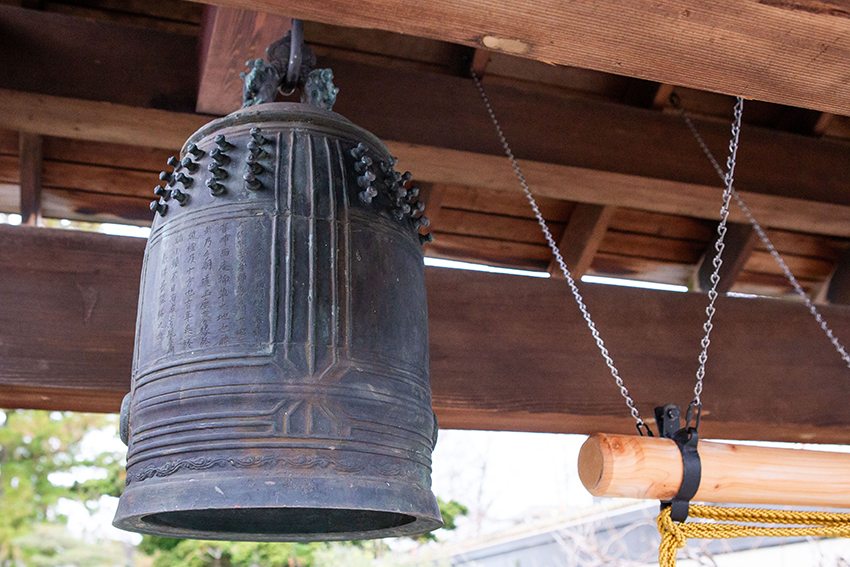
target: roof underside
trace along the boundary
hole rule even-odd
[[[333,68],[341,92],[336,110],[387,140],[491,156],[500,156],[499,143],[467,74],[473,59],[493,100],[493,106],[518,157],[553,171],[537,203],[576,272],[699,287],[698,266],[713,243],[722,185],[670,101],[673,94],[696,121],[712,150],[723,161],[733,97],[573,67],[559,66],[410,35],[305,22],[306,41],[318,55],[319,65]],[[238,62],[261,55],[268,39],[283,35],[285,18],[244,19],[245,12],[174,0],[126,3],[106,0],[44,2],[40,11],[0,6],[6,46],[0,52],[0,88],[185,113],[224,114],[239,107]],[[764,208],[793,211],[810,201],[850,221],[850,194],[843,189],[850,172],[850,117],[756,101],[747,101],[736,182],[740,192],[771,196]],[[529,206],[505,163],[501,181],[488,187],[487,175],[412,172],[426,199],[436,241],[425,249],[428,256],[534,270],[552,270],[551,254]],[[171,150],[64,138],[48,135],[43,138],[43,216],[148,225],[151,192]],[[831,277],[850,246],[850,230],[820,224],[816,207],[808,220],[789,223],[766,216],[767,233],[807,293],[823,301]],[[739,250],[728,250],[734,269],[726,274],[731,291],[769,295],[787,295],[792,289],[763,244],[741,224]],[[18,212],[20,179],[18,131],[0,128],[0,212]],[[691,212],[674,194],[693,187],[703,190],[701,206]],[[573,176],[594,175],[590,189],[572,190]],[[630,197],[629,184],[640,185]]]

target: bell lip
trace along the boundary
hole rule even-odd
[[[367,130],[357,125],[338,113],[304,103],[282,102],[270,102],[242,108],[225,116],[211,121],[200,128],[188,138],[181,149],[180,156],[185,157],[188,147],[213,133],[223,129],[242,126],[260,126],[265,122],[276,122],[276,128],[280,128],[280,123],[289,123],[293,125],[314,128],[323,126],[338,131],[347,131],[352,137],[363,139],[387,154],[391,153],[379,138]]]
[[[341,541],[352,541],[421,535],[443,527],[443,521],[410,514],[416,520],[402,526],[357,532],[338,532],[330,534],[307,535],[295,534],[250,534],[230,532],[215,532],[165,527],[141,522],[142,516],[130,516],[125,518],[113,520],[113,526],[126,531],[149,535],[179,539],[191,539],[221,541],[291,542],[305,543],[310,542]]]
[[[237,541],[287,542],[342,541],[414,536],[432,531],[443,526],[436,498],[429,489],[418,488],[403,482],[361,481],[360,492],[353,488],[349,479],[313,479],[309,477],[296,477],[277,482],[268,480],[273,476],[231,476],[225,479],[217,475],[190,479],[153,479],[129,485],[121,496],[112,526],[128,531],[172,538]],[[240,508],[296,508],[343,509],[394,513],[413,517],[415,521],[399,526],[371,530],[312,534],[259,534],[197,530],[146,523],[143,518],[150,515],[172,512],[200,510],[231,509]],[[179,506],[173,505],[177,500],[185,503]],[[335,501],[329,506],[326,501]]]

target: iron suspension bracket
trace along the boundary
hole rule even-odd
[[[672,499],[660,502],[662,509],[671,507],[671,519],[680,522],[685,521],[688,517],[690,501],[698,491],[701,478],[701,462],[697,447],[699,439],[698,430],[700,407],[693,404],[689,407],[685,426],[681,426],[681,411],[679,405],[671,403],[654,409],[659,432],[659,436],[673,440],[676,444],[682,456],[683,468],[682,482],[677,493]],[[696,410],[696,420],[694,426],[689,425]]]

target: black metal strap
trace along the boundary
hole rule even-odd
[[[682,480],[678,493],[670,500],[661,502],[662,507],[671,507],[671,518],[675,521],[683,521],[687,519],[689,510],[689,503],[698,490],[701,478],[701,463],[697,448],[699,437],[697,428],[688,426],[682,427],[680,422],[681,414],[680,408],[675,404],[668,404],[662,407],[656,408],[655,412],[660,436],[672,439],[680,450],[683,464],[683,473]]]

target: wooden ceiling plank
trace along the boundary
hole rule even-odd
[[[44,140],[44,156],[46,160],[57,161],[88,165],[93,165],[158,173],[166,167],[168,158],[176,152],[162,149],[141,146],[52,137],[47,136]]]
[[[508,0],[496,3],[485,0],[462,0],[435,10],[432,3],[378,0],[365,4],[356,0],[332,0],[319,3],[309,0],[209,0],[212,4],[263,11],[344,26],[382,29],[500,51],[528,58],[755,99],[841,114],[850,114],[850,85],[846,80],[846,61],[850,53],[850,46],[842,40],[850,35],[850,19],[820,8],[802,9],[779,2],[740,2],[724,0],[707,4],[698,0],[676,0],[659,9],[658,4],[644,3],[619,4],[598,0],[581,3],[551,1]]]
[[[44,160],[41,168],[40,185],[47,188],[69,189],[88,192],[98,195],[110,194],[130,196],[153,199],[153,189],[158,183],[157,175],[152,172],[55,161],[51,160]],[[18,183],[17,174],[23,180],[28,167],[21,159],[10,156],[0,156],[0,181]]]
[[[545,271],[551,253],[548,246],[468,235],[446,233],[434,231],[434,241],[425,247],[426,255],[436,257],[478,263],[537,271]]]
[[[22,219],[22,224],[37,226],[41,223],[42,174],[43,170],[43,137],[37,134],[21,132],[19,143],[20,207],[20,212]]]
[[[560,281],[426,268],[430,337],[433,405],[442,427],[584,433],[596,431],[631,432],[634,427],[578,310],[573,308],[565,285]],[[4,347],[0,376],[0,406],[115,412],[130,383],[139,279],[145,240],[70,231],[0,226],[0,289],[0,338]],[[848,396],[847,369],[820,333],[804,305],[771,300],[728,298],[715,318],[711,363],[715,367],[701,430],[706,437],[747,438],[764,440],[850,443],[850,414],[836,400]],[[692,384],[680,378],[691,374],[696,352],[682,345],[699,344],[705,296],[588,285],[582,293],[641,411],[648,415],[653,407],[673,399],[688,399]],[[850,309],[826,305],[824,315],[840,337],[850,334]],[[806,390],[791,403],[780,392]]]
[[[146,28],[153,30],[196,37],[199,31],[198,23],[192,23],[135,13],[107,10],[57,2],[43,2],[46,11],[104,22],[108,22],[131,26]]]
[[[796,277],[814,280],[823,280],[832,272],[835,263],[827,260],[790,254],[782,254],[783,260]],[[784,273],[771,254],[760,250],[753,250],[745,266],[746,271],[780,275],[784,277]]]
[[[44,188],[42,209],[44,218],[66,219],[75,221],[124,224],[151,227],[153,215],[149,209],[150,197],[136,197],[124,195],[101,194],[70,189],[54,188]]]
[[[536,220],[489,214],[485,214],[448,208],[444,208],[440,214],[440,222],[439,231],[453,234],[474,236],[507,241],[528,243],[543,246],[547,245],[539,225]],[[563,228],[563,223],[551,223],[550,229],[559,233]]]
[[[197,41],[194,37],[108,22],[36,10],[29,10],[0,4],[0,75],[0,87],[57,96],[65,96],[176,111],[194,110],[197,81]]]
[[[750,223],[728,223],[724,239],[725,247],[723,252],[721,268],[718,274],[720,278],[716,288],[717,293],[726,293],[732,289],[739,275],[743,270],[760,239]],[[712,239],[697,265],[694,276],[694,284],[697,289],[707,293],[712,287],[711,277],[715,269],[713,263],[716,253],[716,239]]]
[[[574,209],[559,242],[559,247],[565,263],[574,279],[579,280],[588,270],[607,231],[610,222],[616,210],[614,206],[595,205],[580,203]],[[560,267],[554,257],[550,261],[547,271],[554,277],[564,277]]]
[[[524,194],[513,191],[500,191],[479,187],[445,184],[445,188],[442,205],[448,208],[509,216],[523,218],[534,219],[534,213]],[[547,222],[559,222],[566,223],[571,215],[574,205],[569,202],[545,197],[537,196],[536,200],[539,208]]]
[[[616,231],[609,228],[598,248],[598,252],[604,252],[657,260],[694,265],[698,262],[702,252],[705,248],[705,244],[696,240],[686,239],[661,238],[653,235],[640,234]]]
[[[842,239],[771,229],[767,229],[766,234],[773,245],[781,254],[787,253],[802,256],[814,257],[836,262],[850,246],[850,241]],[[766,246],[759,239],[757,250],[767,251]]]
[[[253,11],[223,7],[207,6],[202,19],[199,84],[196,111],[200,113],[225,115],[241,107],[243,81],[238,74],[246,69],[246,61],[265,56],[265,47],[282,38],[291,25],[290,18]]]
[[[594,258],[588,273],[593,275],[678,285],[686,285],[693,272],[693,265],[649,258],[644,258],[599,251]]]

